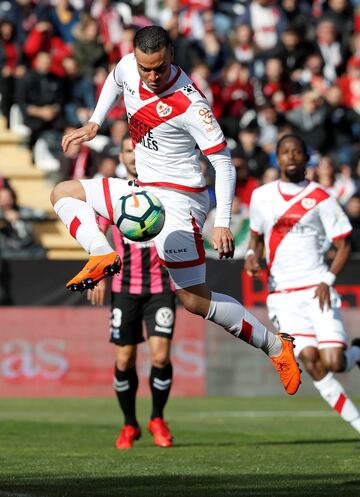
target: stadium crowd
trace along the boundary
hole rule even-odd
[[[9,128],[20,122],[29,129],[28,142],[36,165],[45,169],[53,181],[98,176],[124,176],[124,166],[117,163],[121,140],[127,131],[126,111],[121,101],[109,113],[100,135],[92,143],[76,146],[64,154],[60,147],[62,133],[87,123],[108,73],[121,57],[132,51],[132,41],[137,28],[157,23],[169,31],[175,49],[175,59],[207,97],[228,141],[237,174],[236,201],[233,208],[235,220],[240,219],[239,229],[243,229],[252,192],[256,187],[280,177],[274,148],[277,141],[284,133],[297,132],[309,146],[308,177],[315,179],[330,190],[347,212],[353,226],[352,245],[354,252],[360,250],[360,0],[222,0],[113,1],[109,0],[0,0],[0,79],[1,111]],[[213,207],[215,203],[213,170],[204,157],[202,163],[207,179]]]

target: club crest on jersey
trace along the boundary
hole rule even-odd
[[[186,85],[183,87],[183,91],[188,95],[189,95],[196,92],[196,89],[191,85],[193,84],[188,84],[190,85]]]
[[[314,207],[316,203],[316,200],[312,198],[303,198],[301,201],[301,206],[308,210]]]
[[[159,102],[156,106],[156,111],[160,117],[166,117],[170,115],[172,111],[172,107],[160,101]]]

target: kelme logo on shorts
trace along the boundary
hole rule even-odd
[[[166,117],[170,115],[172,111],[172,107],[160,101],[159,102],[156,107],[156,111],[160,117]]]
[[[301,201],[301,206],[308,210],[314,207],[316,203],[316,200],[312,198],[303,198]]]

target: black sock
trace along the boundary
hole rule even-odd
[[[120,371],[115,364],[114,390],[117,396],[120,407],[124,415],[125,423],[127,425],[138,426],[137,419],[136,421],[135,406],[136,394],[138,386],[138,377],[135,367],[129,370]]]
[[[152,410],[151,419],[158,418],[163,418],[163,411],[169,396],[170,391],[172,382],[173,371],[172,364],[168,363],[164,368],[159,368],[152,366],[150,376],[150,386],[152,394],[152,398],[153,406]]]

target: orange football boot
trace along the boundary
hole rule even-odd
[[[121,266],[120,256],[114,251],[108,254],[96,256],[90,256],[89,260],[82,270],[72,279],[65,286],[72,291],[79,291],[81,292],[87,289],[93,289],[98,282],[104,278],[119,273]]]
[[[139,427],[135,427],[131,425],[124,425],[120,432],[120,434],[115,443],[116,449],[129,449],[133,447],[133,443],[141,437],[141,430]]]
[[[270,357],[280,377],[282,383],[286,391],[290,395],[294,395],[297,391],[301,382],[301,371],[294,355],[293,348],[294,350],[294,339],[291,335],[284,333],[279,333],[278,336],[282,343],[282,349],[279,355]]]
[[[162,447],[170,447],[174,444],[172,442],[173,438],[168,427],[166,422],[161,418],[156,418],[151,420],[150,420],[148,424],[148,428],[150,432],[153,436],[155,445]]]

